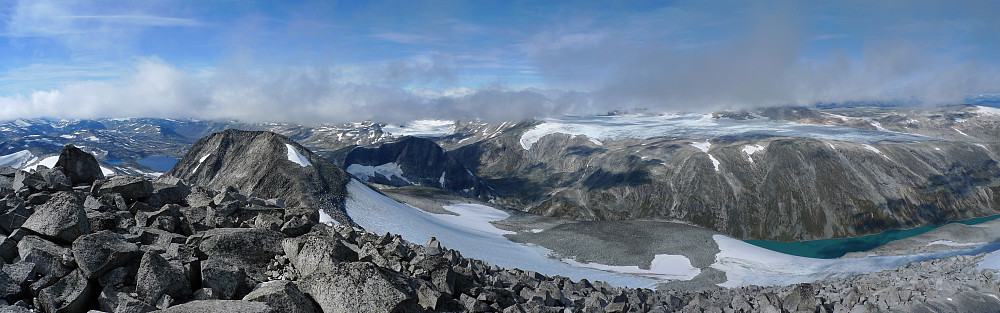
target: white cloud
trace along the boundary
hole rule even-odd
[[[143,116],[148,117],[187,117],[203,119],[234,119],[248,121],[278,121],[302,123],[334,123],[365,120],[397,122],[421,118],[516,120],[537,116],[570,112],[582,102],[576,94],[556,91],[512,90],[496,86],[488,86],[477,89],[458,87],[438,90],[421,88],[410,91],[400,87],[362,82],[351,82],[339,76],[336,68],[321,67],[249,71],[238,69],[217,69],[213,71],[184,71],[154,57],[136,61],[135,70],[121,79],[70,83],[62,88],[0,98],[0,120],[40,117],[83,118]]]

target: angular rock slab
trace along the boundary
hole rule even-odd
[[[79,237],[90,233],[90,228],[88,220],[80,198],[69,192],[58,192],[49,201],[42,205],[37,207],[36,211],[25,221],[22,227],[38,234],[48,239],[65,243],[71,243]]]
[[[267,265],[273,260],[274,256],[282,253],[281,241],[286,237],[281,232],[263,229],[237,228],[220,228],[207,231],[202,235],[202,239],[199,245],[199,249],[210,258],[229,262],[246,271],[247,275],[258,281],[266,280],[263,273],[267,269]]]
[[[170,307],[158,312],[167,313],[215,313],[230,312],[253,313],[262,313],[283,312],[274,310],[265,303],[236,300],[198,300]]]
[[[116,193],[121,194],[122,197],[129,201],[134,201],[138,199],[149,197],[153,192],[153,187],[152,182],[143,178],[128,176],[116,176],[102,184],[98,192],[101,195]]]
[[[301,292],[297,285],[291,281],[283,280],[277,280],[259,284],[255,290],[248,294],[242,299],[245,301],[252,301],[265,303],[272,307],[276,312],[288,312],[317,313],[321,312],[314,302]]]
[[[323,271],[318,271],[304,278],[299,284],[300,288],[308,295],[318,303],[323,312],[327,313],[370,312],[397,312],[420,311],[415,295],[407,282],[407,277],[397,273],[381,269],[371,263],[363,262],[348,262]]]
[[[38,296],[39,305],[47,312],[67,312],[84,312],[90,304],[88,301],[91,297],[93,290],[93,284],[85,277],[81,271],[75,270],[59,280],[53,285],[41,290]]]
[[[97,180],[104,179],[105,177],[96,158],[92,155],[76,147],[71,144],[67,144],[61,151],[58,160],[55,165],[57,167],[62,167],[73,185],[82,184],[89,184]]]
[[[78,238],[72,245],[72,251],[78,265],[88,279],[95,279],[107,273],[113,269],[124,265],[136,257],[140,255],[139,247],[136,244],[126,241],[123,236],[109,231],[102,231],[97,233],[85,235]]]
[[[174,266],[161,256],[155,253],[147,252],[142,257],[136,279],[137,283],[136,290],[141,300],[145,301],[150,304],[155,304],[164,295],[168,295],[175,299],[183,299],[192,293],[190,282],[183,268],[179,268]]]

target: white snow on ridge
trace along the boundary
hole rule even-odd
[[[450,120],[415,120],[402,125],[387,125],[381,128],[383,131],[396,136],[432,137],[441,137],[453,134],[455,133],[455,122]]]
[[[396,177],[411,184],[415,184],[404,178],[404,173],[400,166],[394,162],[390,162],[376,166],[368,166],[357,164],[352,164],[347,167],[346,171],[366,181],[368,181],[377,174],[382,176],[390,180],[394,177]]]
[[[0,156],[0,166],[9,166],[15,168],[20,168],[32,163],[36,162],[38,160],[30,151],[26,150],[22,150],[11,154]]]
[[[573,266],[590,268],[618,273],[631,274],[663,280],[691,280],[701,272],[701,270],[692,266],[689,259],[681,255],[660,254],[655,256],[648,270],[639,268],[638,266],[614,266],[595,263],[580,263],[573,259],[563,259],[562,261]]]
[[[502,235],[506,231],[495,228],[489,221],[504,218],[508,213],[481,205],[456,205],[445,208],[460,215],[438,214],[428,213],[408,205],[399,203],[372,190],[360,182],[352,179],[347,186],[348,196],[345,202],[346,211],[353,220],[366,229],[378,233],[390,232],[401,235],[407,241],[423,244],[430,237],[436,237],[445,247],[458,250],[465,256],[482,260],[501,267],[536,271],[548,275],[561,275],[577,280],[584,278],[591,280],[600,280],[616,286],[633,287],[654,287],[658,280],[649,278],[582,267],[577,267],[546,257],[551,251],[542,247],[525,245],[513,242]]]
[[[865,149],[869,150],[878,154],[882,156],[887,159],[889,159],[889,157],[884,154],[878,149],[868,144],[862,144]]]
[[[754,163],[752,156],[752,155],[757,152],[762,151],[766,148],[764,146],[757,144],[759,145],[746,145],[743,149],[743,150],[747,155],[748,159],[750,163]]]
[[[303,167],[311,166],[312,165],[309,161],[308,158],[303,155],[295,148],[289,144],[285,144],[287,149],[287,156],[288,160],[298,164]]]
[[[55,156],[50,156],[43,159],[39,161],[22,168],[21,169],[26,171],[35,170],[37,169],[39,165],[43,165],[49,168],[53,168],[57,162],[59,157],[58,155],[53,155]]]
[[[979,115],[1000,115],[1000,108],[996,108],[983,106],[977,106],[977,111],[975,112]]]
[[[690,145],[700,150],[708,155],[710,159],[713,164],[715,171],[719,171],[719,166],[721,163],[708,152],[711,144],[707,139],[705,142],[694,142],[690,143]]]

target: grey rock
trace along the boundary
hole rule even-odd
[[[64,248],[54,243],[37,236],[25,236],[17,244],[19,254],[23,262],[34,263],[37,271],[44,275],[49,275],[62,276],[69,272],[71,269],[64,265],[62,261],[62,256],[69,253],[69,249]]]
[[[36,173],[31,173],[23,171],[18,171],[15,175],[13,180],[12,187],[13,190],[19,190],[26,187],[32,190],[38,191],[43,190],[47,188],[48,184],[45,180],[40,174]]]
[[[72,251],[78,265],[86,277],[90,279],[94,279],[103,275],[113,269],[124,265],[136,257],[140,254],[139,247],[132,243],[126,241],[122,235],[108,231],[102,231],[96,233],[82,236],[72,243]]]
[[[21,293],[23,288],[22,284],[11,277],[5,271],[1,271],[0,274],[0,299],[4,299],[11,298]]]
[[[98,191],[100,195],[105,195],[115,193],[121,194],[122,197],[128,201],[137,201],[135,200],[149,197],[153,191],[153,184],[148,180],[143,178],[130,176],[116,176],[103,183]]]
[[[243,270],[236,266],[228,262],[211,258],[201,263],[201,283],[203,287],[212,289],[213,293],[218,299],[229,300],[241,298],[247,291],[247,278]]]
[[[295,267],[303,276],[307,276],[317,270],[330,267],[335,267],[338,263],[354,261],[358,260],[358,256],[355,252],[340,241],[328,236],[316,235],[312,234],[295,238],[286,239],[282,244],[285,253],[291,262]]]
[[[56,167],[49,169],[41,169],[36,172],[43,178],[46,184],[46,189],[58,191],[69,191],[72,187],[72,183],[60,167]]]
[[[35,211],[24,223],[22,227],[52,240],[66,243],[70,243],[80,236],[90,233],[90,228],[88,220],[80,198],[69,192],[57,192],[51,200],[42,205],[37,207]]]
[[[191,285],[183,268],[180,268],[170,263],[158,254],[146,252],[143,256],[140,263],[137,275],[137,283],[136,290],[140,299],[149,304],[154,304],[158,302],[163,295],[169,295],[173,298],[178,299],[184,299],[192,293]]]
[[[61,151],[58,160],[54,166],[63,168],[72,185],[85,184],[90,184],[97,180],[104,179],[104,175],[96,158],[92,155],[68,143]]]
[[[94,287],[88,279],[83,274],[80,270],[75,270],[59,280],[54,284],[42,290],[37,297],[40,305],[46,312],[81,312],[86,310],[93,292]]]
[[[35,264],[30,262],[21,261],[11,264],[3,264],[3,272],[14,282],[23,288],[27,288],[37,273],[35,269]]]
[[[7,236],[0,236],[0,258],[2,258],[5,263],[13,263],[19,256],[18,246],[17,245],[20,240],[26,235],[27,231],[20,229],[16,229]]]
[[[313,225],[309,220],[301,216],[293,218],[286,222],[281,226],[281,232],[291,237],[296,237],[305,234],[309,232]]]
[[[274,257],[282,252],[281,242],[285,237],[282,233],[265,229],[237,228],[219,228],[209,230],[200,235],[199,249],[209,258],[213,258],[233,264],[245,270],[248,276],[258,281],[265,280],[264,274],[267,266]]]
[[[253,313],[266,313],[279,312],[274,310],[265,303],[237,300],[198,300],[170,307],[159,312],[166,313],[211,313],[230,312]]]
[[[407,283],[407,278],[398,273],[379,268],[370,263],[360,262],[346,262],[333,267],[312,273],[299,282],[299,288],[318,303],[323,312],[403,312],[420,310],[416,296]]]
[[[26,207],[24,201],[17,198],[9,199],[0,200],[0,204],[5,210],[0,214],[0,228],[7,234],[9,234],[23,225],[23,224],[33,212]]]
[[[162,176],[153,181],[153,190],[147,201],[154,207],[159,207],[165,204],[181,204],[188,197],[191,192],[190,188],[179,178],[167,176]]]
[[[277,312],[288,312],[317,313],[321,312],[315,303],[304,294],[300,290],[296,284],[286,280],[277,280],[259,284],[255,290],[243,297],[243,301],[253,301],[266,303],[270,306]]]
[[[109,286],[104,288],[101,292],[98,298],[98,303],[101,310],[108,312],[121,313],[121,312],[134,313],[143,313],[156,311],[156,308],[124,292],[121,292]]]

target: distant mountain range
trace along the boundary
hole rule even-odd
[[[1000,108],[966,105],[926,109],[874,106],[807,108],[785,107],[743,111],[721,111],[708,114],[618,114],[603,116],[575,116],[515,122],[417,121],[398,125],[367,122],[312,126],[276,123],[252,123],[142,118],[81,120],[25,119],[0,123],[0,164],[24,168],[47,162],[69,142],[96,156],[109,174],[157,176],[168,170],[201,138],[226,129],[263,130],[282,134],[357,177],[376,183],[396,186],[415,185],[442,189],[536,214],[587,220],[653,219],[688,222],[741,238],[795,240],[856,236],[888,230],[998,214],[1000,172]]]

